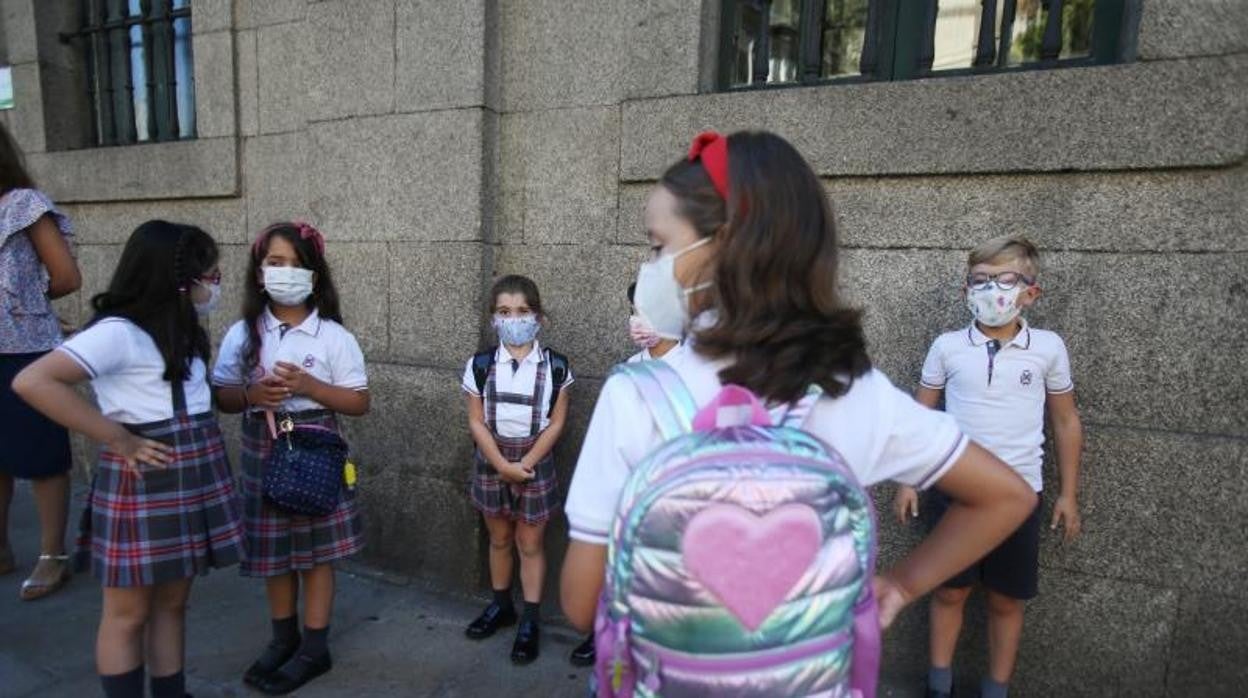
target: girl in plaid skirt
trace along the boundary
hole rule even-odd
[[[363,415],[370,405],[364,358],[355,337],[343,327],[337,295],[325,256],[323,236],[309,224],[278,223],[262,230],[253,244],[245,282],[243,318],[226,333],[212,377],[222,412],[242,412],[242,482],[247,558],[240,569],[244,575],[265,578],[273,631],[273,640],[244,674],[244,681],[268,694],[287,694],[332,668],[327,640],[334,590],[334,561],[357,553],[364,546],[354,490],[343,486],[337,507],[327,515],[317,517],[290,513],[270,503],[264,496],[262,483],[267,459],[274,445],[273,419],[339,430],[337,414]],[[301,634],[297,613],[300,588],[303,593],[303,629]]]
[[[475,355],[468,363],[461,387],[467,394],[470,431],[476,444],[470,493],[474,507],[483,514],[490,540],[489,566],[494,599],[467,629],[468,638],[482,639],[517,620],[510,589],[513,571],[513,546],[519,550],[524,608],[511,654],[512,662],[525,665],[537,658],[539,651],[539,608],[545,571],[544,534],[547,522],[560,503],[552,452],[563,430],[567,413],[567,388],[573,381],[566,357],[540,346],[536,339],[544,318],[540,295],[534,282],[524,276],[507,276],[497,280],[491,292],[491,312],[500,343],[496,348]]]
[[[96,318],[81,332],[21,372],[14,381],[14,391],[48,417],[103,444],[83,518],[78,552],[103,584],[103,607],[96,649],[96,663],[106,697],[143,697],[145,661],[154,698],[183,698],[185,682],[183,673],[185,609],[193,577],[214,568],[236,564],[243,555],[240,507],[205,375],[210,342],[199,321],[219,299],[218,248],[200,228],[151,220],[137,227],[126,245],[107,291],[92,298]],[[72,386],[90,379],[100,408],[82,398]]]

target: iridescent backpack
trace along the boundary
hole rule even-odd
[[[768,698],[779,696],[874,698],[879,665],[880,637],[877,607],[871,590],[876,544],[872,501],[835,450],[799,428],[819,394],[817,390],[780,412],[778,424],[754,394],[738,386],[727,386],[700,412],[679,375],[664,362],[652,361],[620,366],[614,371],[632,381],[651,412],[665,441],[634,469],[621,495],[609,540],[605,584],[595,623],[597,697],[602,698],[713,696]]]

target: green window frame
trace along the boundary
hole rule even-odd
[[[904,0],[721,0],[718,88],[725,91],[910,79],[1112,64],[1124,61],[1139,9],[1139,0],[946,0]],[[966,40],[952,60],[942,53],[956,29]]]

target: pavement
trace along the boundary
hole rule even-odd
[[[566,657],[580,639],[573,630],[553,622],[543,626],[543,655],[529,667],[513,667],[508,658],[513,635],[506,631],[478,643],[464,638],[463,629],[481,608],[481,601],[442,595],[381,571],[348,564],[340,573],[330,639],[334,670],[293,695],[304,697],[434,696],[439,697],[503,696],[586,697],[589,670],[572,667]],[[89,575],[76,576],[64,590],[36,602],[20,602],[17,589],[37,558],[37,524],[30,489],[19,482],[13,505],[10,536],[19,563],[18,571],[0,578],[0,698],[78,698],[101,695],[93,664],[93,648],[100,607],[99,584]],[[227,568],[198,579],[192,592],[187,622],[187,690],[197,698],[260,696],[241,683],[241,673],[266,645],[270,633],[262,584]],[[914,692],[883,688],[880,697],[907,698]],[[76,508],[69,521],[77,522]]]

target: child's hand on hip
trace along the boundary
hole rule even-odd
[[[1071,542],[1080,534],[1082,525],[1077,501],[1074,497],[1060,496],[1055,503],[1052,520],[1051,529],[1056,530],[1060,523],[1064,523],[1063,542]]]

